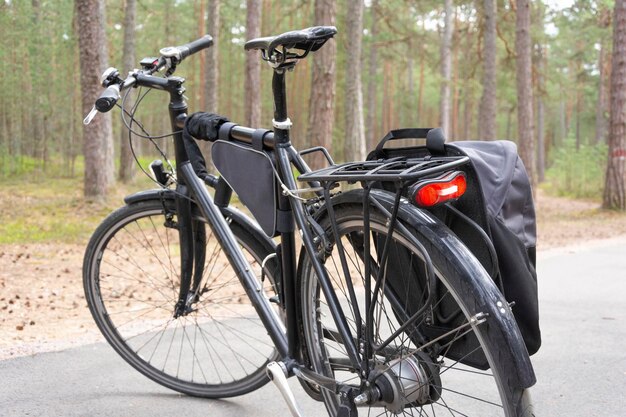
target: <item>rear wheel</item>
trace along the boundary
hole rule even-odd
[[[373,292],[377,272],[381,269],[381,290],[372,301],[373,341],[377,345],[389,342],[367,358],[366,380],[350,361],[309,258],[304,258],[300,276],[302,322],[310,366],[317,372],[368,393],[367,401],[359,409],[360,415],[479,416],[533,416],[529,391],[509,386],[509,364],[503,363],[498,346],[485,337],[490,317],[479,314],[486,302],[480,290],[463,284],[464,261],[443,250],[444,246],[435,244],[416,230],[410,229],[411,237],[395,230],[387,261],[381,265],[381,254],[388,228],[386,216],[372,210],[370,230],[371,287]],[[331,254],[326,257],[325,266],[348,322],[356,347],[362,351],[365,345],[365,282],[363,216],[361,207],[347,204],[335,207],[336,221],[351,277],[351,286],[344,277],[338,246],[333,240]],[[423,255],[413,238],[417,238],[431,258],[435,273],[434,284],[425,278]],[[337,416],[339,400],[335,393],[320,389],[330,415]],[[329,218],[322,218],[320,224],[331,235]],[[427,303],[429,290],[433,297]],[[410,325],[399,329],[410,320]]]
[[[214,398],[240,395],[255,390],[266,382],[265,366],[278,356],[273,344],[214,235],[199,215],[194,215],[194,223],[205,233],[206,253],[202,277],[192,311],[178,317],[174,315],[180,284],[180,251],[176,212],[173,201],[150,200],[128,205],[112,213],[95,232],[87,248],[83,269],[84,288],[88,304],[95,320],[106,339],[125,360],[147,377],[174,390],[191,395]],[[261,277],[260,264],[271,251],[238,223],[231,221],[231,228],[257,277]],[[276,295],[271,273],[264,283],[257,283],[268,298]]]

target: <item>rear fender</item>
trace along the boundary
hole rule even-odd
[[[412,226],[443,252],[464,260],[465,271],[462,275],[462,281],[457,285],[481,288],[483,299],[487,300],[485,305],[477,306],[477,311],[470,311],[471,316],[482,311],[489,314],[489,323],[497,323],[490,325],[485,333],[491,342],[499,346],[501,354],[500,361],[508,365],[505,377],[512,386],[523,388],[531,387],[537,380],[524,342],[510,307],[504,297],[482,265],[462,242],[438,219],[426,211],[422,210],[411,204],[403,197],[398,212],[398,217],[404,224]],[[358,189],[342,193],[333,198],[333,206],[344,204],[354,204],[361,205],[363,201],[363,189]],[[395,195],[389,192],[378,190],[372,190],[369,195],[382,205],[391,214],[394,205]],[[325,210],[323,207],[317,215],[322,216]]]

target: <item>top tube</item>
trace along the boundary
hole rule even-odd
[[[232,123],[225,123],[220,126],[218,135],[219,139],[231,141],[239,141],[248,144],[252,144],[254,134],[258,131],[264,131],[262,139],[264,148],[271,150],[275,149],[275,145],[274,132],[266,129],[256,129],[239,125]]]

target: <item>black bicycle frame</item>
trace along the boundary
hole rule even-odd
[[[252,269],[241,251],[231,230],[220,210],[213,201],[204,184],[196,175],[192,167],[183,141],[182,132],[188,108],[184,98],[184,79],[176,77],[164,79],[157,76],[137,76],[137,85],[166,91],[170,94],[169,114],[173,133],[177,183],[176,188],[176,206],[180,213],[190,213],[192,197],[205,217],[241,281],[262,322],[269,334],[281,357],[288,357],[288,343],[280,320],[268,300],[263,297]],[[192,276],[194,247],[191,214],[178,216],[178,224],[181,248],[181,289],[177,309],[185,303]],[[230,190],[224,187],[217,187],[216,198],[223,205],[230,197]]]
[[[274,150],[276,155],[278,170],[281,180],[290,191],[298,188],[295,182],[291,168],[292,162],[302,173],[310,171],[290,142],[289,133],[290,122],[287,116],[287,108],[285,86],[285,74],[287,68],[274,70],[272,85],[275,102],[274,126],[276,130],[274,136],[276,146]],[[322,290],[327,300],[330,311],[341,337],[345,344],[347,353],[356,370],[360,362],[358,352],[345,317],[326,270],[317,258],[312,236],[308,232],[307,223],[303,205],[283,197],[289,203],[295,221],[302,233],[303,244],[312,261],[313,266]],[[286,295],[287,326],[288,334],[293,331],[294,335],[289,337],[290,347],[290,357],[295,357],[297,345],[297,330],[295,302],[297,296],[294,285],[295,281],[295,249],[294,230],[281,232],[283,276]]]
[[[262,294],[256,277],[241,250],[226,220],[203,183],[193,170],[182,137],[182,131],[188,108],[183,96],[184,90],[182,78],[172,77],[165,79],[158,77],[143,75],[137,77],[137,85],[168,91],[170,96],[169,110],[174,139],[177,183],[176,188],[176,204],[179,215],[178,221],[181,249],[181,288],[176,314],[182,314],[192,279],[194,246],[191,215],[183,215],[190,212],[192,199],[205,218],[240,280],[257,313],[289,371],[297,367],[300,345],[298,325],[296,278],[296,246],[294,221],[302,232],[303,245],[310,256],[322,290],[327,300],[339,334],[346,345],[348,355],[356,370],[360,363],[359,355],[344,314],[325,269],[315,255],[315,245],[308,229],[304,206],[283,194],[278,196],[278,206],[285,218],[292,218],[290,222],[283,222],[280,229],[283,300],[286,322],[285,328],[270,303]],[[290,143],[287,113],[284,70],[275,70],[273,80],[273,87],[275,100],[274,133],[265,136],[265,145],[274,151],[280,178],[288,189],[293,190],[297,188],[291,169],[292,165],[302,173],[311,171]],[[233,138],[250,143],[254,129],[236,126],[231,133]],[[222,206],[229,201],[231,191],[228,187],[217,187],[215,198]]]

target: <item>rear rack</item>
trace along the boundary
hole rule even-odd
[[[300,175],[298,181],[336,182],[345,181],[349,182],[370,181],[393,182],[407,183],[424,177],[431,176],[451,170],[469,162],[469,158],[465,156],[458,156],[454,157],[396,158],[357,162],[351,162],[335,165]]]

